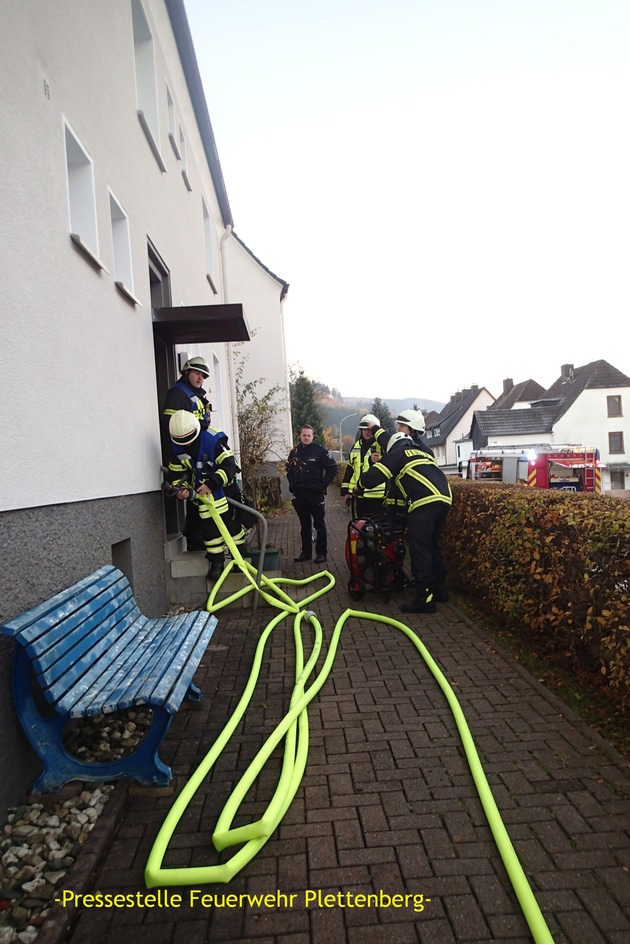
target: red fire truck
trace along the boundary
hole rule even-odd
[[[562,445],[539,444],[535,445],[512,446],[492,445],[472,452],[467,464],[467,477],[476,480],[521,483],[538,488],[601,493],[601,469],[599,452],[596,448],[570,444]]]

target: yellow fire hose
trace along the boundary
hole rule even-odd
[[[323,632],[317,616],[305,607],[334,586],[336,578],[326,570],[301,580],[262,577],[261,587],[256,587],[254,568],[244,560],[216,511],[212,499],[204,497],[230,551],[233,559],[215,585],[208,599],[207,610],[214,612],[253,589],[259,591],[267,602],[281,611],[269,622],[258,642],[249,679],[237,707],[208,753],[174,802],[161,827],[150,853],[145,872],[146,887],[187,886],[229,882],[257,853],[275,831],[292,802],[302,780],[307,761],[308,745],[308,705],[321,689],[332,669],[342,631],[348,619],[355,618],[383,623],[403,632],[415,646],[445,695],[458,729],[475,785],[500,856],[536,944],[553,944],[552,937],[510,839],[491,791],[465,717],[452,688],[418,635],[404,624],[392,618],[372,613],[348,609],[337,620],[323,665],[307,688],[322,650]],[[292,613],[295,648],[295,680],[288,712],[263,745],[235,787],[218,819],[212,838],[215,848],[219,851],[238,845],[240,849],[225,863],[206,867],[164,868],[163,863],[170,840],[189,803],[235,731],[251,700],[260,672],[265,646],[274,629]],[[282,766],[275,791],[261,819],[233,829],[232,823],[244,798],[274,750],[284,737],[285,741]],[[235,562],[251,584],[220,603],[215,602],[217,592]],[[326,577],[325,585],[298,603],[280,589],[279,583],[301,586]],[[311,626],[313,637],[312,653],[305,665],[301,630],[304,621]]]

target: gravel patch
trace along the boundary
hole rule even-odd
[[[42,928],[59,892],[114,789],[114,784],[73,783],[65,788],[60,795],[34,796],[10,811],[0,835],[0,944],[32,944]],[[124,712],[70,723],[63,739],[68,750],[85,761],[105,761],[118,759],[133,751],[141,741],[151,721],[150,709]],[[68,788],[75,790],[71,798],[67,797]]]

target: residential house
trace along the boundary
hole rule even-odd
[[[473,385],[454,394],[436,417],[429,417],[426,429],[425,441],[434,451],[438,465],[455,468],[459,460],[458,443],[469,434],[473,416],[476,410],[484,410],[494,402],[494,397],[486,388]]]
[[[270,441],[267,459],[269,463],[284,462],[292,444],[292,435],[289,393],[289,372],[286,351],[284,324],[281,307],[289,288],[288,284],[269,269],[245,244],[234,232],[234,238],[226,242],[225,250],[229,271],[229,283],[224,287],[230,298],[237,298],[243,304],[245,311],[255,313],[255,323],[252,316],[249,322],[252,341],[234,346],[235,367],[242,359],[243,367],[243,384],[254,383],[256,396],[261,397],[273,388],[279,388],[274,401],[279,406],[275,418],[275,429]]]
[[[475,413],[471,428],[473,449],[496,443],[509,445],[558,444],[575,444],[599,448],[602,465],[602,487],[605,492],[619,492],[630,489],[630,378],[604,360],[598,360],[578,368],[568,363],[562,366],[559,378],[526,409],[493,408]]]
[[[128,574],[142,610],[156,616],[166,609],[166,559],[179,527],[179,503],[166,501],[160,488],[164,444],[160,442],[160,406],[186,355],[203,354],[211,364],[210,395],[217,420],[238,448],[234,403],[233,344],[251,339],[251,347],[275,351],[283,344],[282,304],[287,284],[271,277],[234,236],[232,216],[182,0],[65,0],[60,4],[25,0],[5,6],[0,44],[2,99],[1,180],[3,327],[0,380],[2,406],[0,501],[3,540],[0,616],[3,622],[111,561]],[[2,722],[0,809],[16,799],[33,778],[35,759],[23,738],[11,704],[12,643],[0,639],[0,715]],[[266,362],[269,383],[287,384],[283,355]]]

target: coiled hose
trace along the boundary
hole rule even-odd
[[[281,610],[263,630],[258,642],[249,679],[237,707],[208,753],[174,802],[160,829],[150,853],[145,871],[146,887],[186,886],[228,882],[255,856],[279,825],[297,792],[306,767],[308,750],[308,705],[321,689],[332,669],[343,629],[348,619],[353,618],[383,623],[403,632],[415,646],[443,692],[453,715],[477,791],[495,842],[535,944],[553,944],[553,939],[507,832],[486,777],[466,719],[452,688],[418,635],[405,624],[384,615],[348,609],[337,620],[323,665],[307,688],[307,682],[313,673],[322,650],[323,632],[316,615],[305,607],[335,585],[335,577],[326,570],[301,580],[262,577],[261,587],[256,587],[254,567],[244,561],[209,497],[207,502],[233,558],[213,588],[206,607],[213,612],[253,590],[259,591],[269,604]],[[218,852],[235,845],[242,846],[227,862],[218,865],[182,868],[164,868],[163,862],[170,840],[189,803],[235,731],[249,705],[259,676],[266,644],[276,627],[292,614],[295,648],[295,680],[288,712],[260,749],[235,787],[218,819],[212,838]],[[282,765],[276,789],[262,817],[256,821],[233,829],[232,824],[241,803],[272,753],[284,737],[285,741]],[[245,575],[251,584],[220,603],[215,602],[217,593],[234,563]],[[323,578],[326,584],[299,602],[295,602],[278,585],[303,586]],[[311,627],[313,639],[311,655],[305,665],[302,632],[303,622]]]

